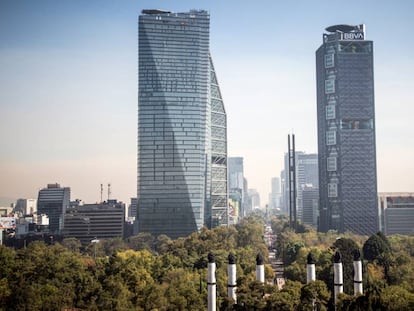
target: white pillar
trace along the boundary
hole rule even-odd
[[[234,300],[235,304],[237,303],[237,298],[236,294],[237,286],[236,279],[237,281],[236,272],[236,259],[235,257],[231,252],[228,257],[228,297]]]
[[[310,252],[307,257],[307,283],[309,283],[316,280],[315,264],[315,260],[312,254]]]
[[[335,304],[336,302],[337,296],[339,293],[343,293],[343,268],[341,260],[341,254],[337,250],[334,256],[334,292]]]
[[[256,280],[262,283],[266,282],[265,281],[264,266],[263,262],[263,258],[261,254],[259,253],[256,258]]]
[[[208,278],[207,282],[208,288],[208,311],[216,311],[216,274],[215,276],[216,267],[214,255],[212,253],[208,253]]]
[[[354,267],[354,295],[364,294],[363,293],[362,274],[362,263],[360,257],[360,252],[357,248],[353,253],[354,257],[353,265]]]

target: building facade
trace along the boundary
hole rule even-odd
[[[106,239],[119,237],[123,239],[125,218],[125,205],[121,202],[117,202],[117,200],[108,200],[108,202],[93,204],[86,204],[77,206],[68,210],[64,217],[64,229],[63,231],[65,238],[75,238],[81,241],[82,245],[87,245],[94,239]]]
[[[326,28],[327,33],[323,34],[323,43],[316,52],[318,137],[320,210],[319,225],[319,231],[326,231],[332,229],[341,232],[348,230],[356,233],[369,235],[378,231],[377,190],[375,127],[373,65],[373,42],[365,39],[365,26],[336,25]]]
[[[313,187],[311,188],[318,189],[319,184],[318,173],[318,154],[308,154],[302,151],[295,151],[295,163],[296,185],[296,199],[297,217],[298,221],[303,222],[303,189]],[[290,190],[289,183],[289,163],[288,154],[285,154],[284,161],[284,169],[281,173],[282,187],[282,196],[281,200],[282,204],[282,211],[283,211],[289,214],[289,194]]]
[[[281,192],[280,183],[280,179],[277,177],[273,177],[271,180],[271,192],[269,196],[269,208],[272,209],[276,209],[280,207]]]
[[[205,224],[209,227],[228,223],[227,156],[226,114],[209,50],[209,12],[192,10],[183,14],[157,10],[143,10],[139,18],[139,34],[138,55],[139,71],[138,104],[138,207],[137,217],[139,232],[149,232],[155,235],[165,234],[173,238],[184,236],[201,229]]]
[[[43,214],[48,216],[49,222],[49,229],[50,233],[60,234],[63,229],[64,225],[64,215],[66,211],[70,204],[70,187],[61,187],[56,183],[54,184],[48,184],[46,188],[40,190],[38,195],[37,204],[37,213],[40,217]]]
[[[397,234],[408,235],[414,235],[414,193],[379,193],[378,202],[380,213],[380,230],[387,235]]]

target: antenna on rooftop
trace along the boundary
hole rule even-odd
[[[103,185],[101,182],[100,187],[100,203],[104,202],[103,201]]]
[[[108,201],[109,201],[111,193],[111,185],[112,184],[108,183]]]

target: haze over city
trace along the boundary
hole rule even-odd
[[[327,26],[343,23],[350,24],[366,23],[367,39],[374,41],[374,61],[378,191],[412,191],[414,184],[414,147],[412,141],[414,130],[410,123],[413,110],[409,93],[414,83],[413,40],[409,39],[414,22],[411,16],[414,6],[410,1],[353,1],[345,3],[328,1],[285,3],[264,0],[258,5],[248,1],[174,1],[64,1],[0,1],[0,197],[14,199],[21,197],[37,197],[38,190],[53,181],[72,188],[72,197],[95,203],[100,198],[100,184],[112,183],[112,197],[125,201],[136,195],[137,107],[137,18],[142,9],[157,8],[180,12],[194,8],[208,10],[211,16],[210,45],[228,119],[228,156],[243,156],[245,163],[245,175],[251,188],[258,189],[264,204],[270,191],[270,178],[280,175],[287,146],[287,134],[294,132],[296,136],[296,149],[310,153],[317,152],[315,52],[322,42],[322,34]]]

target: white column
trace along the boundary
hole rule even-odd
[[[208,311],[216,311],[216,274],[215,276],[216,267],[214,255],[212,253],[208,253],[208,278],[207,282],[208,288]]]
[[[237,298],[236,294],[237,286],[236,279],[237,281],[236,272],[236,259],[235,257],[231,252],[228,257],[228,297],[234,300],[235,304],[237,303]]]
[[[313,257],[311,253],[309,253],[307,257],[307,283],[311,282],[316,280],[315,263],[315,259]]]
[[[261,254],[258,254],[256,258],[256,280],[262,283],[266,282],[265,281],[264,266],[263,262],[263,258]]]
[[[355,250],[353,254],[354,256],[353,267],[354,265],[354,295],[364,294],[363,293],[362,274],[362,263],[360,257],[360,252],[357,248],[357,250]]]
[[[339,293],[343,293],[343,268],[341,260],[341,254],[337,250],[334,256],[334,292],[335,304],[336,302],[337,296]]]

